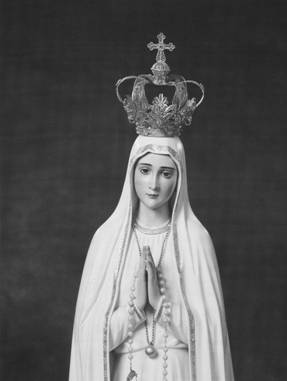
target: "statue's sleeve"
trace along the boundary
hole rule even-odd
[[[111,317],[110,326],[110,350],[113,350],[120,345],[126,340],[128,336],[129,326],[129,321],[128,319],[129,315],[128,310],[129,306],[119,306],[113,313]],[[135,306],[134,321],[133,330],[143,323],[146,319],[145,312]]]

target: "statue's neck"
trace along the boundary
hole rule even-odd
[[[149,226],[154,227],[159,226],[165,223],[170,218],[170,214],[168,202],[164,205],[157,209],[151,209],[147,207],[141,202],[140,202],[138,207],[137,218],[138,222],[144,226]]]

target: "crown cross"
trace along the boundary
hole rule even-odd
[[[155,43],[151,42],[147,44],[147,46],[151,51],[155,49],[157,49],[156,61],[159,62],[165,62],[166,60],[165,54],[164,51],[167,50],[172,51],[175,49],[175,45],[172,43],[165,44],[164,41],[166,37],[163,33],[161,33],[157,35],[158,41],[158,43]]]

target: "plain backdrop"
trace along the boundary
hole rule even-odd
[[[82,270],[89,242],[97,227],[107,219],[117,204],[123,183],[129,152],[136,135],[115,95],[115,82],[124,75],[149,73],[156,56],[145,47],[162,30],[177,49],[167,55],[172,72],[203,83],[206,89],[206,99],[195,114],[192,125],[184,131],[182,138],[186,150],[190,198],[193,209],[213,238],[220,268],[236,381],[285,381],[287,376],[286,297],[286,239],[287,231],[286,184],[286,47],[286,1],[238,1],[225,0],[213,1],[91,1],[5,0],[1,6],[1,117],[0,121],[1,177],[0,199],[1,215],[1,304],[1,381],[63,381],[68,379],[69,355],[75,304]]]

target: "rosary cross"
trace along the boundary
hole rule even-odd
[[[159,61],[164,62],[166,61],[166,56],[165,58],[164,50],[167,50],[172,51],[175,49],[175,45],[172,43],[165,44],[164,41],[166,37],[163,33],[157,34],[158,42],[157,44],[152,42],[148,43],[147,46],[151,51],[155,49],[159,50],[158,51],[156,57],[156,61],[159,62]]]

